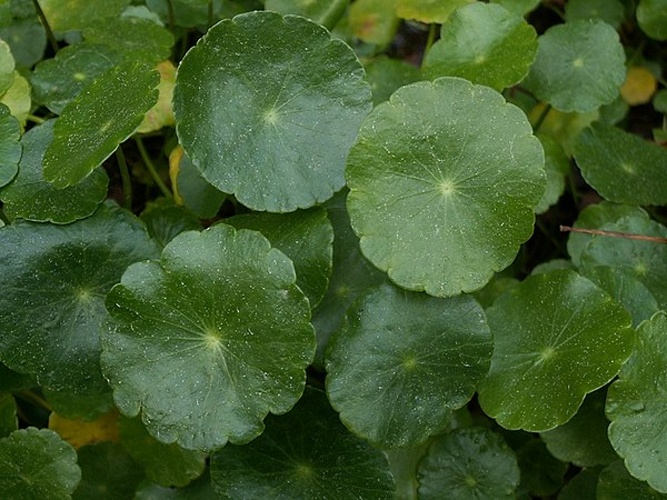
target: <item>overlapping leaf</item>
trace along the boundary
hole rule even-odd
[[[157,250],[141,224],[130,214],[120,209],[103,206],[89,218],[65,226],[18,222],[0,229],[0,328],[4,334],[0,338],[0,358],[7,366],[20,372],[35,374],[41,385],[48,388],[82,393],[101,392],[108,388],[99,368],[99,339],[101,324],[106,316],[104,301],[106,294],[119,279],[127,266],[136,261],[156,257]]]
[[[100,19],[115,17],[119,16],[123,10],[130,2],[130,0],[40,0],[40,5],[48,21],[50,26],[53,30],[62,32],[74,30],[80,30],[86,27],[93,22]]]
[[[240,202],[253,209],[283,213],[312,206],[329,198],[344,185],[344,169],[345,157],[356,136],[360,123],[371,108],[370,88],[363,78],[363,69],[352,50],[339,40],[333,40],[324,28],[303,18],[266,12],[252,12],[223,21],[212,28],[180,64],[174,96],[174,109],[179,139],[187,154],[209,182],[224,192],[233,193]]]
[[[370,291],[349,309],[344,323],[333,339],[327,352],[327,392],[332,405],[348,428],[382,449],[417,445],[444,428],[450,419],[450,411],[462,407],[470,400],[479,381],[487,372],[492,350],[491,338],[483,311],[471,296],[442,299],[412,292],[407,292],[387,284]]]
[[[22,147],[19,140],[21,134],[20,125],[17,119],[11,115],[9,109],[4,105],[0,104],[0,187],[7,185],[16,176],[18,169],[18,164],[21,158],[22,151]]]
[[[475,0],[397,0],[396,9],[397,15],[401,18],[415,20],[425,23],[444,23],[455,10],[460,7],[473,2]]]
[[[393,94],[389,102],[378,105],[364,123],[357,142],[350,152],[346,174],[350,191],[347,203],[353,228],[360,238],[363,254],[400,286],[438,296],[450,296],[482,288],[495,272],[512,263],[520,245],[532,233],[533,211],[545,188],[543,151],[523,113],[490,88],[475,85],[462,79],[446,77],[430,82],[421,82],[403,87]]]
[[[310,19],[330,29],[332,29],[349,5],[350,0],[331,0],[324,2],[320,2],[309,0],[266,0],[264,4],[266,10],[273,11],[282,14],[291,14],[300,15]]]
[[[488,376],[479,388],[479,401],[483,410],[505,428],[544,431],[561,425],[573,417],[586,394],[600,387],[613,378],[630,355],[634,340],[629,314],[609,296],[589,281],[573,272],[566,270],[536,275],[511,288],[487,310],[488,321],[494,338],[494,351]]]
[[[625,18],[625,8],[623,4],[620,0],[569,0],[565,7],[566,21],[571,22],[577,20],[601,20],[608,23],[615,28],[618,28]]]
[[[14,77],[15,61],[12,55],[10,47],[4,40],[0,39],[0,95],[6,91],[11,86]]]
[[[296,277],[291,261],[258,233],[219,224],[201,233],[192,231],[181,233],[165,247],[160,261],[134,264],[126,271],[120,284],[111,291],[106,302],[112,317],[103,340],[102,364],[104,372],[114,390],[114,399],[121,412],[128,416],[140,415],[149,432],[161,442],[178,444],[189,449],[214,449],[228,442],[246,443],[263,431],[262,421],[269,411],[276,414],[288,411],[300,397],[305,383],[305,370],[314,355],[315,339],[307,300],[295,284]]]
[[[649,36],[657,40],[667,40],[667,0],[640,0],[637,7],[636,16],[642,30]]]

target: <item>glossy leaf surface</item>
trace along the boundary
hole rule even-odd
[[[500,94],[486,87],[474,85],[462,79],[448,77],[401,87],[388,102],[379,105],[365,121],[356,144],[348,155],[347,177],[350,190],[347,203],[353,228],[360,237],[363,254],[401,287],[440,296],[450,296],[478,289],[488,282],[494,272],[503,269],[512,262],[520,244],[531,235],[534,208],[545,189],[543,151],[524,115],[519,109],[506,103]]]
[[[266,12],[253,12],[223,21],[208,31],[205,37],[189,52],[180,65],[174,97],[174,107],[179,138],[187,154],[208,181],[222,191],[234,194],[241,203],[253,209],[283,213],[312,206],[329,198],[343,186],[345,157],[356,136],[360,123],[371,108],[370,88],[363,79],[363,69],[350,48],[338,40],[333,40],[324,28],[303,18]],[[202,85],[215,80],[216,85]]]
[[[377,446],[385,449],[417,445],[444,428],[450,419],[450,411],[462,407],[470,400],[479,381],[487,373],[492,351],[492,343],[484,312],[476,301],[469,296],[440,299],[421,293],[407,292],[387,284],[370,291],[351,307],[341,328],[332,339],[326,358],[327,378],[327,392],[333,408],[340,412],[340,418],[348,428]]]
[[[538,431],[549,430],[568,421],[576,412],[586,394],[600,387],[613,378],[630,355],[634,340],[629,314],[593,283],[571,271],[553,271],[531,277],[511,288],[486,311],[490,328],[494,338],[494,351],[488,376],[479,389],[479,401],[483,410],[505,428]]]
[[[9,108],[0,103],[0,187],[7,185],[16,176],[18,169],[18,164],[20,160],[22,152],[22,147],[19,141],[21,133],[20,126],[18,120],[10,114]]]
[[[264,417],[270,412],[278,414],[287,412],[300,397],[305,383],[305,371],[316,350],[307,299],[295,285],[296,276],[291,261],[258,233],[219,224],[201,233],[192,231],[181,233],[164,248],[160,261],[139,263],[130,267],[106,299],[112,317],[103,341],[102,363],[104,372],[114,390],[114,401],[124,415],[135,416],[139,413],[150,434],[163,443],[176,443],[188,449],[212,449],[222,446],[228,441],[246,443],[262,433]]]

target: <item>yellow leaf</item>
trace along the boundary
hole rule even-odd
[[[73,420],[62,417],[54,412],[49,416],[49,428],[57,433],[66,441],[70,443],[73,447],[77,449],[85,445],[109,441],[117,442],[119,438],[117,425],[118,413],[115,411],[104,415],[93,421]]]
[[[634,66],[629,68],[626,79],[620,90],[623,98],[627,103],[633,106],[648,103],[657,89],[657,81],[655,77],[649,70],[644,67],[638,66]]]
[[[176,68],[172,62],[168,60],[162,62],[157,65],[157,69],[160,74],[160,82],[158,86],[159,97],[157,102],[146,114],[142,122],[137,130],[140,133],[146,133],[159,130],[165,126],[173,125],[175,122],[172,105],[173,92],[175,84],[176,72]]]
[[[178,191],[178,184],[177,180],[180,167],[180,163],[184,153],[183,149],[179,144],[169,153],[169,172],[174,200],[177,205],[183,205],[184,201]]]
[[[398,0],[397,9],[397,16],[404,19],[411,19],[426,23],[444,23],[453,11],[462,6],[473,2],[476,0]]]

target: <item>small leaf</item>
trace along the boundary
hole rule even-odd
[[[30,86],[27,80],[16,71],[15,71],[12,84],[6,92],[0,97],[0,102],[9,108],[12,115],[17,118],[23,127],[30,112],[31,104],[31,95]]]
[[[637,8],[636,15],[640,28],[650,37],[657,40],[667,40],[667,0],[640,0]]]
[[[620,87],[625,79],[625,55],[617,32],[605,22],[574,21],[570,23],[555,25],[538,38],[539,45],[537,57],[523,85],[540,99],[552,105],[558,110],[568,112],[576,111],[582,113],[591,111],[603,104],[608,104],[618,96]]]
[[[176,72],[176,68],[171,61],[167,60],[159,63],[156,68],[160,74],[160,82],[157,87],[159,93],[158,100],[155,104],[146,114],[142,122],[138,128],[136,133],[147,133],[159,130],[166,126],[171,126],[175,124],[175,120],[172,107],[173,91],[175,86]]]
[[[262,421],[268,412],[278,414],[287,412],[299,398],[305,384],[305,370],[314,356],[315,342],[307,300],[295,284],[296,277],[291,261],[258,233],[220,224],[200,233],[192,231],[181,233],[164,248],[160,261],[138,263],[128,268],[121,281],[108,296],[107,305],[112,317],[103,340],[102,361],[104,372],[114,390],[114,400],[125,416],[135,416],[141,411],[143,421],[151,435],[163,443],[177,443],[184,448],[208,450],[223,446],[226,442],[245,443],[257,437],[264,430]]]
[[[415,20],[425,23],[436,23],[440,24],[444,23],[455,10],[467,4],[474,2],[476,0],[397,0],[396,12],[399,18]]]
[[[51,430],[31,427],[13,432],[10,436],[0,439],[0,490],[5,498],[65,500],[69,499],[81,478],[81,471],[77,463],[77,455],[73,448]]]
[[[641,205],[667,205],[667,150],[648,142],[636,135],[625,132],[620,129],[599,124],[595,124],[580,134],[575,149],[574,156],[585,180],[606,199],[614,202]]]
[[[543,135],[538,135],[544,150],[545,154],[546,189],[539,203],[535,208],[535,213],[541,214],[547,211],[550,206],[556,204],[561,195],[563,194],[565,186],[565,177],[570,173],[570,162],[561,145],[549,136]]]
[[[140,419],[121,418],[118,423],[122,445],[137,463],[143,466],[148,479],[164,486],[185,486],[192,480],[201,475],[205,467],[205,454],[199,451],[185,450],[174,444],[164,444],[156,440],[148,434]]]
[[[375,106],[388,100],[393,92],[405,85],[421,80],[421,73],[419,69],[413,65],[401,60],[395,59],[391,59],[385,56],[380,56],[372,60],[365,66],[367,78],[370,84],[373,95],[373,102]]]
[[[175,199],[201,218],[212,218],[216,216],[226,196],[204,179],[180,146],[178,146],[169,154],[170,172]]]
[[[130,2],[130,0],[40,0],[40,5],[52,30],[63,32],[83,29],[92,23],[97,20],[119,16],[123,10]]]
[[[500,5],[507,9],[507,10],[516,14],[524,16],[537,7],[541,2],[541,0],[491,0],[491,3],[499,4]]]
[[[533,208],[545,190],[543,151],[523,113],[491,89],[456,78],[444,77],[431,82],[420,82],[403,87],[393,94],[389,102],[377,106],[363,124],[357,142],[350,152],[346,174],[350,191],[347,202],[353,228],[360,238],[363,254],[401,287],[440,296],[450,296],[479,289],[489,281],[494,272],[505,268],[513,261],[521,243],[530,237],[533,226]]]
[[[56,187],[61,189],[77,183],[86,177],[117,149],[118,145],[124,141],[137,129],[145,114],[156,102],[158,95],[156,88],[159,81],[159,74],[147,65],[136,63],[123,63],[106,71],[77,95],[63,110],[62,114],[54,126],[54,139],[46,151],[43,161],[44,178]]]
[[[253,209],[281,212],[310,207],[329,198],[344,185],[345,157],[356,136],[360,123],[371,108],[370,88],[363,78],[363,68],[350,48],[339,40],[333,40],[324,28],[304,18],[280,15],[266,11],[243,14],[216,24],[180,63],[174,97],[174,109],[179,139],[187,154],[208,181],[223,192],[234,194],[241,203]],[[201,85],[214,80],[216,85]]]
[[[116,411],[112,397],[112,393],[106,386],[104,392],[93,394],[87,394],[73,393],[70,391],[56,391],[42,387],[42,391],[45,398],[55,413],[68,420],[87,421],[92,421],[100,418],[103,416]]]
[[[191,482],[187,487],[181,488],[167,488],[151,483],[144,481],[137,489],[134,495],[134,500],[219,500],[219,496],[214,492],[207,468],[199,478]]]
[[[324,210],[318,208],[314,208],[307,211],[299,211],[289,214],[254,213],[227,218],[224,222],[238,229],[244,228],[261,232],[271,242],[272,246],[280,250],[293,261],[297,277],[296,283],[309,300],[311,309],[315,307],[322,299],[327,289],[332,268],[332,255],[333,229]]]
[[[606,412],[611,422],[609,429],[609,438],[616,452],[622,457],[629,472],[638,479],[645,481],[652,487],[662,493],[667,493],[667,479],[665,475],[667,444],[667,387],[665,387],[665,366],[667,366],[667,316],[661,311],[650,320],[642,323],[638,329],[638,338],[633,354],[619,375],[619,379],[610,386],[608,394]]]
[[[155,257],[158,252],[144,229],[131,214],[120,209],[102,206],[92,217],[64,226],[19,222],[0,229],[0,331],[0,357],[7,366],[18,371],[37,375],[40,385],[57,390],[65,390],[76,393],[103,393],[108,386],[99,369],[99,335],[102,322],[107,315],[104,306],[105,295],[119,279],[126,267],[133,262]]]
[[[47,42],[46,32],[36,16],[25,19],[14,19],[11,25],[0,28],[0,37],[7,42],[11,49],[12,54],[18,68],[30,68],[43,58]]]
[[[103,415],[92,421],[70,419],[53,412],[49,415],[49,428],[57,433],[66,441],[76,449],[80,448],[87,445],[108,441],[117,442],[119,438],[117,423],[118,415],[116,411],[112,411]]]
[[[15,61],[12,55],[10,47],[4,40],[0,39],[0,95],[7,91],[11,85],[14,79]]]
[[[443,498],[443,492],[447,492],[447,498],[454,500],[474,499],[485,500],[511,499],[515,498],[514,492],[519,483],[520,473],[515,454],[504,441],[500,435],[490,430],[478,427],[458,429],[441,437],[431,445],[428,453],[421,461],[418,468],[419,498],[425,500],[438,500]]]
[[[12,394],[8,392],[0,392],[0,438],[5,438],[18,429],[17,409],[15,400]]]
[[[97,169],[89,176],[79,183],[61,190],[57,189],[43,178],[42,165],[44,154],[53,137],[54,120],[50,120],[29,130],[21,139],[23,154],[20,161],[18,174],[12,183],[0,190],[0,198],[4,204],[3,210],[8,217],[40,222],[52,222],[58,224],[68,224],[78,219],[86,218],[92,214],[106,197],[109,180],[105,170]]]
[[[327,404],[326,397],[320,391],[309,389],[293,410],[285,416],[267,418],[267,430],[256,440],[242,447],[228,446],[214,453],[211,462],[211,481],[216,492],[223,498],[241,498],[251,500],[259,500],[283,498],[301,498],[306,499],[329,498],[336,499],[371,498],[375,500],[392,499],[395,487],[384,454],[350,434],[340,423],[336,415]]]
[[[309,0],[265,0],[265,9],[282,14],[291,14],[300,15],[326,27],[331,30],[343,14],[349,5],[350,0],[329,0],[325,2]]]
[[[554,494],[562,487],[565,474],[568,468],[567,464],[558,460],[551,455],[547,449],[544,442],[538,439],[531,439],[520,447],[517,453],[518,463],[521,470],[521,487],[527,491],[534,497],[544,498]]]
[[[572,271],[565,270],[536,275],[511,288],[486,311],[490,328],[494,338],[494,350],[489,373],[479,389],[479,403],[484,411],[506,429],[524,429],[530,431],[546,431],[561,425],[574,416],[586,394],[602,386],[614,377],[631,354],[634,338],[629,315],[623,308],[591,282]]]
[[[162,198],[152,202],[147,203],[146,209],[142,212],[141,217],[142,221],[146,224],[149,234],[157,241],[162,249],[176,236],[182,232],[189,230],[201,230],[202,228],[200,221],[196,216],[183,207],[175,205],[173,201]]]
[[[558,495],[558,500],[569,500],[596,499],[596,492],[600,470],[596,468],[587,468],[581,470],[578,474],[569,480],[562,488]],[[609,500],[608,497],[598,497],[602,500]],[[627,498],[637,498],[631,496]]]
[[[618,0],[569,0],[565,6],[565,18],[568,23],[578,20],[600,20],[605,22],[617,29],[625,19],[625,8],[622,2]]]
[[[575,416],[563,425],[547,432],[543,432],[540,436],[553,456],[564,462],[571,462],[580,467],[590,467],[610,464],[618,458],[611,445],[607,436],[607,428],[609,423],[605,417],[604,409],[605,405],[606,390],[602,389],[588,395]]]
[[[10,114],[9,108],[0,103],[0,187],[7,185],[16,175],[18,171],[18,164],[21,158],[22,151],[22,147],[19,141],[21,133],[21,128],[17,119]]]
[[[596,498],[600,500],[664,500],[665,496],[650,487],[646,482],[640,481],[631,476],[626,469],[620,460],[608,466],[600,472],[596,493]]]
[[[470,400],[479,381],[487,373],[492,352],[492,342],[483,311],[473,298],[466,296],[442,299],[405,291],[386,284],[367,293],[349,309],[344,323],[333,339],[327,352],[327,392],[333,408],[340,412],[341,421],[352,431],[378,447],[386,449],[417,445],[444,428],[450,420],[450,411],[462,407]]]
[[[632,66],[628,69],[628,73],[624,83],[620,90],[623,99],[629,104],[633,106],[649,103],[653,95],[657,89],[657,80],[654,74],[648,68],[640,66]]]
[[[398,0],[356,0],[351,4],[348,17],[351,32],[358,38],[365,43],[383,46],[388,44],[393,40],[399,25],[399,21],[395,11],[396,4]]]
[[[422,66],[424,76],[431,79],[442,76],[458,76],[479,84],[488,86],[500,91],[504,88],[520,81],[526,76],[537,52],[537,36],[534,29],[520,16],[512,13],[500,6],[477,2],[458,9],[442,27],[440,40],[435,43],[427,53]]]

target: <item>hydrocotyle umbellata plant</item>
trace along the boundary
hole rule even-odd
[[[0,490],[5,498],[431,498],[658,498],[667,492],[667,227],[667,84],[667,3],[655,0],[442,0],[8,0],[0,1],[0,476]]]

